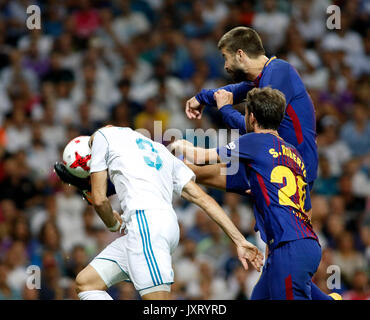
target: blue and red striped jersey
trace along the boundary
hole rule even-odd
[[[274,89],[277,89],[284,93],[287,105],[285,115],[278,130],[279,135],[286,141],[296,147],[302,156],[307,166],[307,178],[309,183],[313,182],[317,176],[318,162],[318,157],[316,141],[316,129],[315,110],[311,99],[300,77],[294,67],[287,62],[272,56],[266,63],[260,75],[256,78],[254,82],[245,82],[229,85],[216,89],[204,89],[195,96],[201,104],[214,106],[216,103],[213,97],[214,92],[220,89],[224,89],[233,93],[233,98],[234,104],[242,102],[246,97],[248,91],[255,87],[264,87],[269,86]],[[239,129],[241,134],[246,134],[246,128],[244,116],[230,105],[221,108],[220,111],[224,122],[231,128]]]
[[[307,213],[311,206],[307,176],[307,168],[303,159],[296,148],[279,137],[266,133],[249,133],[223,147],[218,148],[217,151],[222,161],[227,163],[227,179],[226,191],[244,194],[249,184],[254,200],[254,212],[256,223],[255,230],[260,232],[262,240],[268,244],[270,249],[274,248],[280,243],[305,238],[312,238],[319,240],[313,229]]]

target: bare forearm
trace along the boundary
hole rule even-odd
[[[197,205],[206,212],[208,216],[218,224],[235,244],[239,246],[246,243],[246,241],[244,237],[235,226],[230,219],[223,210],[213,198],[208,195],[195,183],[191,180],[184,188],[182,193],[182,197],[191,202]]]
[[[197,183],[210,187],[215,188],[222,190],[226,190],[226,175],[221,175],[221,168],[226,167],[226,165],[222,163],[210,165],[200,166],[192,164],[186,163],[187,166],[193,171],[196,176]]]
[[[113,210],[107,197],[106,199],[102,201],[97,204],[94,204],[94,207],[99,216],[107,227],[109,228],[114,226],[117,222],[115,216],[114,218]]]
[[[217,163],[218,159],[218,155],[215,149],[206,149],[198,147],[190,146],[186,146],[183,150],[183,154],[186,160],[195,164],[200,164]]]
[[[244,237],[236,227],[231,220],[217,203],[213,198],[207,195],[201,202],[200,200],[199,206],[207,213],[209,217],[217,223],[234,243],[239,246],[246,242]]]

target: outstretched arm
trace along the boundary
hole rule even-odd
[[[185,164],[193,171],[196,176],[196,182],[203,185],[210,187],[215,188],[226,191],[226,175],[221,174],[222,168],[226,168],[226,163],[211,164],[213,165],[198,166],[193,164]]]
[[[216,106],[216,101],[214,98],[214,93],[222,89],[232,93],[234,97],[234,103],[237,104],[241,102],[245,99],[247,94],[249,90],[251,90],[254,86],[247,82],[242,82],[240,83],[227,85],[219,88],[213,89],[204,89],[199,92],[195,97],[197,100],[201,105]]]
[[[177,156],[182,154],[186,160],[191,163],[197,164],[201,164],[216,163],[220,160],[216,149],[207,149],[196,147],[190,142],[186,140],[182,139],[183,140],[178,140],[172,143],[169,147],[171,152]]]
[[[196,204],[207,213],[207,215],[219,225],[234,243],[237,247],[238,257],[246,271],[248,268],[247,261],[250,261],[253,266],[259,271],[263,263],[263,255],[255,246],[246,240],[223,210],[214,199],[205,193],[195,182],[191,180],[183,187],[181,196],[185,199]]]
[[[214,89],[204,89],[195,96],[189,99],[186,103],[185,110],[186,114],[189,119],[201,119],[203,109],[205,105],[213,106],[217,106],[222,116],[224,123],[228,125],[231,129],[239,129],[241,134],[246,134],[245,124],[243,115],[232,107],[231,104],[237,104],[241,102],[245,99],[248,92],[250,90],[255,86],[247,82],[240,82],[242,83],[228,85],[220,88]],[[220,90],[224,90],[232,93],[233,97],[233,103],[226,106],[218,107],[216,101],[214,94]]]

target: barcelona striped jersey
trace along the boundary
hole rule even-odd
[[[303,159],[296,148],[279,137],[269,133],[249,133],[223,147],[218,148],[217,151],[222,161],[227,163],[227,180],[226,191],[235,192],[245,195],[245,191],[250,187],[254,200],[254,212],[256,223],[255,230],[260,232],[262,240],[272,249],[280,243],[299,239],[308,238],[318,239],[313,229],[308,213],[311,206],[307,181],[307,168]],[[234,172],[230,173],[232,167]]]

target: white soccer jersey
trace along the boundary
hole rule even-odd
[[[154,209],[165,209],[172,208],[172,197],[174,192],[180,195],[184,185],[192,179],[195,180],[195,175],[185,164],[170,153],[164,145],[153,141],[141,134],[129,128],[123,127],[106,127],[96,131],[92,147],[92,154],[90,168],[90,173],[102,171],[108,169],[109,176],[114,185],[124,213],[124,217],[133,213],[137,210]]]

